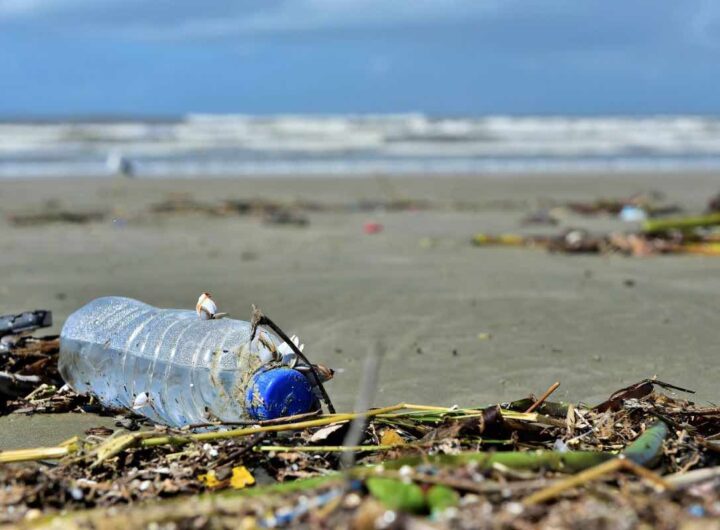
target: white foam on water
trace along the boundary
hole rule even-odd
[[[431,118],[421,114],[316,116],[310,115],[282,115],[268,116],[196,114],[175,121],[154,121],[0,123],[0,177],[47,176],[110,176],[117,164],[106,164],[120,156],[131,163],[134,175],[152,177],[186,176],[276,175],[441,174],[496,172],[602,171],[665,171],[720,168],[720,118],[697,116],[616,117],[526,117],[492,116],[476,118]]]

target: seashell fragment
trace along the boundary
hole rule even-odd
[[[196,305],[196,311],[201,319],[207,320],[216,318],[217,312],[217,306],[209,293],[205,292],[200,295],[200,296]]]
[[[142,408],[149,404],[150,400],[149,396],[147,392],[140,392],[135,398],[132,405],[132,410],[137,410]]]

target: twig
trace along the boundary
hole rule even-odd
[[[33,389],[35,385],[41,381],[40,377],[36,375],[27,375],[15,374],[2,371],[0,374],[0,395],[4,395],[13,398],[22,396]]]
[[[259,426],[273,425],[289,423],[302,419],[313,417],[320,415],[321,411],[320,409],[310,412],[289,416],[266,420],[251,420],[228,422],[217,422],[193,424],[187,427],[190,430],[198,428],[225,426],[244,426],[261,425]]]
[[[556,382],[550,386],[542,396],[525,411],[526,413],[530,413],[534,411],[560,386],[560,382]]]
[[[479,494],[499,493],[507,490],[515,492],[527,490],[532,490],[541,488],[557,482],[546,479],[540,479],[502,483],[503,484],[493,481],[487,481],[478,482],[471,480],[448,477],[440,477],[436,475],[431,475],[423,473],[414,473],[409,476],[412,481],[430,484],[447,486],[460,491]],[[403,480],[408,477],[396,471],[386,470],[380,472],[376,469],[372,469],[372,476],[392,478]]]
[[[556,497],[566,491],[573,488],[587,483],[610,473],[615,472],[622,468],[622,460],[618,459],[613,459],[560,481],[550,486],[530,495],[521,502],[527,506],[543,503]]]
[[[136,446],[144,438],[149,438],[154,433],[151,431],[132,433],[121,433],[121,431],[115,431],[122,434],[112,435],[88,455],[88,458],[95,456],[95,459],[90,466],[91,469],[97,467],[106,460],[114,457],[123,452],[127,449]]]
[[[698,469],[687,472],[673,474],[665,477],[663,479],[673,487],[678,488],[684,488],[699,483],[711,480],[720,477],[720,466],[717,467]]]
[[[169,444],[186,444],[195,441],[203,441],[234,438],[252,435],[262,432],[280,432],[294,430],[302,430],[311,427],[316,427],[353,420],[357,417],[372,417],[384,413],[404,408],[404,404],[396,405],[364,412],[337,414],[319,419],[279,425],[269,425],[261,427],[250,427],[218,432],[199,433],[177,436],[172,435],[146,439],[141,442],[141,446],[148,447]]]
[[[671,484],[664,480],[659,476],[651,471],[625,458],[620,457],[601,464],[560,481],[527,497],[522,501],[524,505],[528,506],[543,503],[556,497],[568,490],[588,483],[609,474],[622,470],[629,471],[663,489],[672,489]]]
[[[384,445],[355,445],[351,446],[347,445],[337,446],[263,446],[255,447],[254,450],[260,452],[300,452],[311,453],[338,452],[345,453],[360,452],[383,451],[401,448],[407,448],[416,446],[416,444],[386,444]]]
[[[0,451],[0,463],[5,463],[51,459],[56,459],[61,458],[72,452],[72,447],[66,446],[59,446],[57,447],[51,447]]]
[[[237,438],[267,432],[280,432],[310,428],[351,421],[357,418],[365,418],[378,416],[405,408],[403,403],[395,405],[363,412],[334,414],[311,420],[273,425],[256,426],[217,432],[181,434],[173,434],[151,437],[156,432],[146,431],[129,434],[121,440],[114,440],[103,448],[103,460],[109,458],[108,454],[121,447],[117,454],[126,448],[135,445],[143,447],[153,447],[161,445],[174,445],[178,446],[196,442]],[[18,462],[35,460],[58,459],[79,451],[79,444],[65,446],[0,451],[0,463]],[[128,446],[122,448],[126,442]]]
[[[667,490],[672,489],[672,485],[656,473],[628,459],[623,459],[623,469],[629,471],[653,484],[658,488],[662,490]]]
[[[280,336],[281,339],[291,348],[298,358],[307,364],[313,380],[312,382],[319,390],[323,401],[327,407],[330,413],[335,413],[335,409],[330,399],[314,366],[288,336],[284,332],[280,327],[276,324],[259,309],[253,304],[250,341],[254,339],[258,327],[263,325],[267,326]]]
[[[384,354],[384,348],[380,343],[376,343],[366,359],[363,372],[363,376],[356,400],[355,407],[356,410],[366,410],[371,405],[372,397],[375,396],[379,374],[379,370],[381,359]],[[361,442],[364,432],[365,418],[356,418],[352,422],[344,438],[343,445],[348,446],[356,446]],[[344,467],[348,468],[353,466],[355,458],[354,453],[350,452],[342,455],[342,463]]]

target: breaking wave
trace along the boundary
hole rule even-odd
[[[122,166],[141,176],[163,177],[178,176],[413,174],[578,171],[652,171],[720,168],[720,118],[689,116],[626,117],[531,117],[431,118],[421,114],[398,115],[349,115],[327,116],[287,115],[265,116],[229,115],[189,115],[182,119],[164,121],[10,122],[0,123],[0,176],[98,176],[114,174]]]

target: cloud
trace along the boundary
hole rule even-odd
[[[11,19],[25,19],[45,16],[57,13],[67,12],[90,7],[94,4],[88,0],[0,0],[0,18]]]
[[[283,4],[271,11],[256,13],[242,19],[231,21],[222,27],[229,31],[238,30],[243,31],[270,32],[314,31],[329,29],[406,26],[416,24],[455,22],[481,16],[497,8],[496,2],[471,0],[415,0],[406,2],[402,1],[374,0],[295,0]]]
[[[720,48],[720,5],[714,0],[704,0],[698,7],[691,20],[690,29],[691,38],[699,45],[712,49],[716,49]]]
[[[714,0],[689,0],[682,2],[663,0],[638,0],[629,4],[609,3],[605,0],[538,0],[531,2],[520,0],[262,0],[213,0],[207,3],[191,0],[0,0],[0,32],[4,27],[14,27],[28,34],[48,30],[61,34],[112,37],[133,41],[163,41],[225,40],[280,36],[332,35],[342,39],[382,31],[384,36],[419,40],[460,38],[456,30],[463,30],[474,45],[500,51],[535,54],[550,51],[571,51],[658,47],[663,48],[695,42],[708,46],[716,43],[718,9],[713,7]]]
[[[246,34],[286,33],[376,27],[392,27],[460,21],[481,16],[498,9],[501,4],[499,0],[288,0],[241,1],[221,0],[200,3],[195,0],[154,0],[150,2],[143,0],[0,0],[0,21],[41,24],[53,22],[65,24],[67,29],[77,25],[101,27],[137,35],[177,37],[201,37]],[[509,4],[516,0],[504,0]]]

